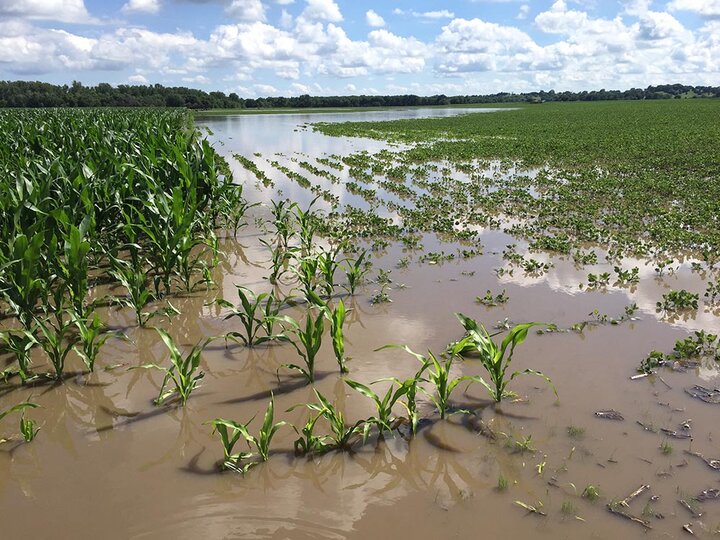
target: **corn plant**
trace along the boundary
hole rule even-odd
[[[336,271],[340,265],[337,259],[339,253],[343,248],[343,244],[338,244],[335,249],[323,250],[317,255],[318,269],[319,273],[323,280],[322,283],[322,287],[326,296],[330,297],[333,295],[335,286],[334,280]]]
[[[328,443],[324,437],[321,441],[311,439],[310,444],[321,445],[317,447],[317,451],[324,452],[334,449],[345,450],[349,449],[355,436],[361,435],[365,436],[370,426],[366,424],[365,420],[358,420],[355,424],[349,425],[346,422],[343,414],[322,394],[317,389],[313,389],[318,401],[317,403],[307,403],[305,406],[312,411],[314,411],[327,420],[330,426],[331,434],[327,439]]]
[[[20,419],[20,431],[23,438],[26,443],[32,442],[36,436],[40,429],[34,420],[25,418],[24,413]]]
[[[477,377],[465,375],[452,379],[450,374],[454,360],[457,356],[457,349],[450,349],[439,359],[430,351],[424,356],[411,350],[408,346],[392,345],[386,345],[380,349],[392,347],[402,349],[416,358],[421,364],[420,373],[427,371],[427,375],[420,380],[431,383],[434,391],[428,391],[423,386],[419,388],[431,399],[442,419],[448,414],[450,407],[450,398],[452,393],[461,382],[478,382]]]
[[[465,338],[451,347],[459,353],[472,351],[478,354],[480,362],[487,372],[490,378],[490,384],[481,377],[475,377],[473,380],[483,385],[488,391],[494,401],[499,403],[505,397],[511,394],[507,390],[507,385],[519,375],[529,374],[541,377],[550,385],[557,396],[557,392],[550,379],[539,371],[530,368],[520,371],[515,371],[508,376],[507,371],[510,365],[515,348],[524,341],[530,328],[540,325],[540,323],[525,323],[514,326],[498,346],[494,341],[483,325],[479,324],[474,320],[460,313],[455,314],[465,329],[467,334]]]
[[[315,414],[310,414],[308,419],[300,431],[293,425],[292,427],[299,436],[293,443],[296,455],[304,455],[318,453],[322,453],[326,451],[330,448],[328,441],[331,438],[323,435],[319,436],[314,434],[314,429],[318,420],[322,417],[322,413],[318,412]]]
[[[263,239],[260,239],[260,243],[264,245],[271,253],[271,272],[268,279],[272,285],[276,284],[279,280],[289,269],[289,261],[295,256],[298,251],[298,248],[284,245],[279,243],[275,245]]]
[[[346,316],[346,309],[343,300],[339,300],[335,308],[331,312],[329,309],[330,329],[334,353],[341,373],[346,373],[349,371],[346,365],[345,349],[343,328]]]
[[[38,330],[38,341],[51,363],[55,373],[48,376],[58,381],[62,380],[66,359],[74,345],[74,336],[71,332],[72,322],[66,315],[64,304],[63,288],[59,288],[53,293],[55,303],[53,316],[38,317],[35,319]]]
[[[5,349],[13,354],[17,360],[18,366],[17,373],[23,383],[27,382],[32,377],[31,368],[31,349],[38,344],[38,342],[33,332],[22,330],[9,330],[0,332],[0,342],[5,343]]]
[[[233,453],[235,447],[244,433],[247,433],[247,424],[239,424],[233,421],[219,418],[209,422],[213,427],[213,433],[217,433],[220,437],[223,448],[224,456],[221,466],[221,470],[232,470],[243,474],[256,463],[247,461],[254,455],[249,452],[241,452]]]
[[[49,291],[49,285],[44,270],[44,253],[46,249],[42,233],[37,233],[30,237],[22,234],[15,237],[7,246],[7,255],[8,261],[4,264],[0,273],[0,292],[11,309],[11,314],[16,316],[25,330],[29,330],[32,325],[36,309],[39,301],[47,296]]]
[[[319,255],[311,254],[297,259],[297,265],[293,266],[293,271],[304,288],[304,292],[306,296],[310,295],[315,292],[317,286],[316,279],[318,274],[319,262]]]
[[[386,431],[393,431],[396,419],[393,415],[392,410],[399,398],[406,394],[408,388],[403,385],[399,385],[397,390],[392,380],[390,386],[382,398],[367,386],[355,381],[346,379],[345,383],[352,388],[373,401],[376,407],[376,415],[366,420],[367,424],[373,424],[377,426],[381,435]]]
[[[183,407],[193,391],[198,387],[205,374],[199,370],[202,350],[213,340],[209,338],[196,344],[186,355],[182,354],[172,338],[164,329],[156,328],[156,330],[170,352],[171,367],[166,367],[151,363],[134,367],[129,369],[156,369],[164,372],[165,374],[158,396],[154,401],[155,405],[162,405],[169,397],[177,395]],[[165,389],[171,381],[174,387]]]
[[[304,328],[300,326],[300,323],[291,317],[287,316],[278,317],[278,321],[284,326],[285,332],[289,332],[295,336],[296,340],[289,340],[304,361],[305,367],[290,363],[280,366],[297,371],[311,383],[315,380],[314,370],[315,364],[315,359],[321,347],[324,328],[325,313],[322,309],[317,316],[313,316],[312,312],[308,311],[306,315]]]
[[[300,242],[301,250],[304,256],[310,255],[312,249],[314,236],[317,230],[318,219],[312,208],[321,196],[316,196],[310,203],[306,210],[302,210],[296,203],[294,207],[295,218],[299,226]]]
[[[415,435],[417,430],[417,426],[419,422],[419,415],[417,409],[417,390],[421,389],[420,384],[425,381],[422,376],[425,370],[429,367],[429,363],[423,362],[420,368],[413,377],[403,380],[393,377],[385,379],[380,379],[380,381],[386,380],[391,381],[399,386],[403,390],[401,394],[405,397],[405,401],[398,401],[405,409],[408,415],[408,422],[410,426],[411,433]]]
[[[38,430],[33,421],[24,418],[24,411],[30,408],[38,408],[37,404],[27,401],[18,404],[4,411],[0,411],[0,421],[10,414],[17,412],[23,413],[20,422],[20,429],[24,439],[29,442],[33,439]],[[7,442],[7,439],[0,439],[0,443]]]
[[[69,232],[64,235],[64,243],[63,256],[56,258],[57,271],[62,280],[67,291],[72,309],[81,317],[87,316],[85,301],[88,291],[88,256],[91,249],[91,245],[87,238],[92,223],[90,219],[86,218],[79,228],[73,225],[69,225]]]
[[[240,302],[238,307],[223,299],[218,299],[214,302],[232,312],[225,316],[225,320],[235,317],[239,318],[245,332],[229,332],[226,337],[241,342],[248,347],[253,347],[277,338],[272,333],[274,322],[277,318],[282,301],[278,300],[272,292],[256,294],[251,290],[241,286],[236,286]],[[258,332],[264,329],[267,335],[258,337]]]
[[[367,254],[367,250],[363,250],[355,259],[346,258],[342,266],[348,283],[345,287],[350,295],[354,295],[358,286],[361,284],[365,277],[370,271],[372,265],[365,261]]]
[[[275,228],[275,237],[279,248],[285,248],[289,247],[289,243],[295,233],[292,220],[292,211],[298,204],[292,203],[286,199],[277,202],[271,200],[271,211],[273,218],[272,223]]]
[[[133,310],[135,314],[138,325],[142,327],[148,322],[150,315],[142,312],[146,306],[156,298],[154,293],[148,288],[147,274],[138,258],[134,257],[129,261],[121,260],[111,256],[111,268],[109,272],[127,291],[127,295],[116,299],[119,303]]]
[[[232,454],[232,450],[241,436],[247,443],[255,446],[259,459],[264,462],[268,460],[271,442],[277,431],[287,423],[283,421],[274,424],[274,397],[272,396],[265,413],[263,423],[257,437],[249,432],[248,427],[252,420],[245,424],[240,424],[233,421],[221,419],[215,419],[211,423],[220,436],[223,445],[225,458],[223,463],[224,467],[244,473],[258,462],[245,462],[244,465],[241,461],[253,458],[253,453]]]
[[[70,314],[73,322],[77,328],[81,346],[73,346],[75,351],[85,364],[88,369],[93,373],[95,362],[100,350],[107,340],[113,337],[125,337],[120,333],[109,333],[107,329],[98,316],[94,313],[86,318],[82,318],[74,312]]]

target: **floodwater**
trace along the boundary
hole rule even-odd
[[[350,299],[346,343],[351,379],[366,383],[390,376],[412,377],[419,363],[400,349],[375,350],[388,343],[407,344],[416,352],[439,351],[463,334],[453,312],[463,312],[491,327],[501,320],[554,322],[563,329],[588,318],[593,309],[617,317],[630,302],[638,303],[637,319],[617,325],[588,325],[583,332],[531,334],[515,353],[512,369],[536,368],[551,377],[558,395],[538,377],[520,376],[510,386],[521,399],[493,407],[481,385],[457,387],[452,405],[475,412],[439,421],[428,398],[421,399],[422,430],[409,441],[399,435],[355,445],[352,451],[305,458],[293,455],[294,430],[283,426],[273,441],[271,459],[243,475],[216,471],[223,450],[206,422],[218,417],[248,422],[256,434],[272,391],[277,418],[301,427],[309,411],[293,406],[314,400],[312,389],[279,365],[299,360],[289,343],[247,349],[218,339],[203,352],[204,380],[183,409],[153,407],[162,379],[160,372],[127,368],[153,362],[168,365],[167,351],[154,330],[136,328],[129,310],[113,308],[101,311],[102,318],[125,332],[130,341],[109,340],[93,374],[78,373],[60,385],[0,390],[0,411],[28,397],[42,407],[26,413],[42,427],[33,443],[10,442],[0,446],[0,508],[4,509],[0,538],[209,538],[337,539],[350,538],[598,538],[682,538],[685,525],[701,539],[720,535],[720,499],[682,506],[704,490],[720,488],[720,474],[699,458],[720,459],[719,407],[691,398],[684,390],[698,383],[710,388],[720,385],[714,365],[631,381],[639,362],[653,349],[667,352],[693,329],[720,330],[717,317],[701,307],[695,316],[667,322],[654,312],[654,303],[669,287],[701,291],[698,277],[685,268],[656,280],[651,266],[641,266],[641,282],[633,288],[579,289],[588,271],[604,271],[608,264],[578,270],[570,260],[533,253],[555,265],[545,276],[496,276],[504,246],[516,241],[522,254],[525,246],[501,231],[483,231],[484,256],[435,264],[418,264],[417,257],[394,244],[374,254],[374,268],[392,269],[391,303],[371,304],[368,299],[380,286],[369,282]],[[247,182],[247,197],[263,202],[281,194],[306,202],[313,198],[267,165],[268,158],[284,164],[361,150],[378,151],[386,146],[374,141],[329,138],[299,126],[308,122],[363,119],[355,114],[246,116],[201,120],[215,134],[210,138],[228,158],[235,152],[253,159],[276,183],[270,190],[255,185],[254,177],[234,163],[235,179]],[[268,256],[259,241],[263,234],[252,217],[236,238],[221,238],[222,259],[214,275],[217,288],[170,299],[183,314],[159,322],[187,349],[203,338],[241,329],[238,319],[224,320],[225,311],[207,304],[219,295],[236,302],[235,284],[267,292]],[[342,410],[350,422],[373,415],[372,403],[343,383],[326,333],[318,363],[315,387]],[[645,484],[651,486],[622,509],[650,527],[609,512],[606,505],[620,501]],[[487,290],[506,290],[509,302],[489,309],[473,301]],[[475,360],[455,364],[452,376],[484,374]],[[17,432],[17,416],[7,416],[0,424],[0,437]],[[659,429],[679,430],[688,421],[693,439],[675,439]],[[594,412],[612,409],[623,414],[624,420],[599,419]],[[592,501],[581,495],[588,485],[599,489],[600,498]],[[444,249],[435,236],[422,239],[426,249]],[[296,306],[284,312],[301,320],[305,310]],[[414,257],[408,268],[395,268],[402,256]],[[521,452],[517,442],[529,439],[534,451]],[[342,205],[355,199],[335,186]],[[516,501],[538,508],[544,515],[524,510]],[[80,371],[81,363],[72,356],[68,368]],[[253,215],[264,219],[266,210],[256,206]],[[287,295],[294,284],[284,283],[279,289]],[[497,489],[500,477],[507,481],[507,489]]]

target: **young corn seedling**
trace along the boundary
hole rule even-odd
[[[340,267],[337,257],[339,253],[343,248],[342,243],[337,245],[335,249],[326,250],[322,250],[317,257],[319,274],[323,277],[322,286],[324,292],[327,297],[331,297],[333,295],[335,286],[334,278],[336,270]]]
[[[459,384],[465,381],[470,382],[478,382],[478,378],[471,376],[462,376],[452,379],[450,373],[454,359],[457,355],[457,351],[453,350],[448,350],[441,361],[430,350],[427,357],[412,351],[408,346],[392,345],[386,345],[380,349],[389,348],[400,348],[413,356],[420,362],[422,367],[419,374],[427,370],[427,376],[421,380],[432,384],[434,389],[434,393],[427,390],[421,387],[421,389],[431,400],[434,404],[442,420],[448,414],[450,407],[450,398],[452,393]]]
[[[344,338],[343,328],[347,312],[343,301],[339,300],[335,308],[329,312],[330,324],[330,331],[332,339],[333,348],[341,373],[346,373],[349,371],[346,365]]]
[[[72,349],[74,344],[71,338],[75,337],[69,332],[72,326],[72,322],[65,316],[63,289],[59,288],[54,292],[54,296],[56,304],[54,308],[55,312],[53,317],[48,317],[36,318],[36,322],[39,332],[39,342],[42,348],[48,357],[54,369],[54,374],[48,374],[49,377],[58,381],[62,380],[63,373],[66,359]]]
[[[490,384],[481,377],[477,377],[473,379],[483,385],[488,391],[494,401],[499,403],[505,397],[511,395],[507,390],[507,385],[519,375],[528,374],[539,376],[545,380],[557,395],[557,391],[549,378],[537,370],[529,369],[514,372],[508,376],[507,371],[510,365],[515,348],[524,341],[530,328],[540,323],[525,323],[514,326],[498,347],[485,328],[474,320],[458,312],[456,316],[466,330],[467,334],[465,338],[452,346],[458,353],[462,354],[471,351],[477,354],[490,379]]]
[[[313,238],[317,230],[318,221],[318,217],[312,209],[313,206],[321,196],[316,196],[310,203],[306,210],[302,210],[297,204],[294,205],[295,217],[299,227],[300,241],[301,249],[304,256],[308,255],[312,252]]]
[[[30,442],[34,437],[38,430],[33,421],[24,419],[24,410],[31,408],[38,408],[37,404],[27,401],[18,404],[5,411],[0,411],[0,421],[10,414],[17,412],[22,412],[23,416],[21,417],[20,426],[21,433],[26,442]],[[7,442],[9,439],[0,439],[0,443]]]
[[[296,364],[283,364],[282,367],[298,371],[310,383],[314,382],[315,377],[314,373],[315,359],[321,347],[324,328],[325,311],[321,310],[317,316],[313,316],[312,312],[308,311],[306,315],[304,328],[303,329],[297,321],[291,317],[287,316],[278,317],[278,321],[284,326],[286,332],[292,333],[298,341],[289,340],[302,358],[305,364],[304,368]]]
[[[317,412],[328,421],[331,431],[330,439],[331,441],[327,446],[323,447],[323,451],[334,449],[342,450],[346,450],[350,448],[353,442],[353,438],[362,434],[365,438],[369,427],[365,420],[359,420],[355,424],[351,425],[346,424],[343,414],[332,404],[315,388],[314,391],[319,403],[309,403],[305,405],[310,409]]]
[[[407,387],[401,385],[396,389],[393,381],[382,399],[367,386],[355,381],[346,379],[345,383],[352,388],[373,401],[376,407],[376,416],[367,419],[366,425],[376,424],[381,436],[387,431],[392,432],[396,419],[393,415],[392,410],[395,404],[407,391]]]
[[[87,216],[79,228],[73,225],[65,236],[63,257],[56,258],[56,263],[58,274],[64,282],[73,309],[81,318],[86,315],[85,299],[88,292],[88,255],[91,249],[91,244],[86,238],[91,225],[91,220]]]
[[[271,284],[275,285],[279,280],[289,269],[288,262],[298,253],[298,248],[281,245],[282,244],[274,245],[264,239],[260,239],[260,243],[267,247],[271,254],[271,272],[268,278]]]
[[[314,429],[318,420],[322,417],[322,413],[318,411],[315,415],[311,413],[307,421],[300,431],[293,425],[292,427],[299,436],[294,442],[294,450],[296,455],[305,455],[309,454],[322,453],[331,448],[327,441],[331,438],[327,436],[319,436],[314,434]]]
[[[31,442],[36,436],[40,429],[34,420],[25,418],[24,413],[20,419],[20,432],[23,437],[24,441],[27,443]]]
[[[232,312],[225,317],[225,321],[233,317],[239,318],[244,329],[244,333],[238,332],[231,332],[225,337],[236,340],[240,340],[246,347],[253,347],[276,338],[272,333],[273,322],[277,317],[281,301],[275,299],[274,293],[266,293],[256,294],[251,290],[241,286],[236,286],[240,302],[239,308],[224,299],[218,299],[214,302]],[[265,336],[258,336],[258,332],[263,329],[271,331]],[[266,306],[262,306],[264,300]]]
[[[125,338],[124,334],[120,333],[108,333],[106,328],[98,316],[94,313],[85,320],[73,312],[71,317],[78,331],[78,335],[80,339],[81,347],[74,346],[74,349],[83,361],[88,369],[93,372],[96,359],[102,346],[112,337],[116,337]]]
[[[408,415],[408,421],[412,435],[416,435],[417,427],[419,420],[419,415],[417,409],[417,392],[419,388],[419,384],[424,381],[422,375],[429,365],[428,363],[423,363],[420,368],[413,377],[407,379],[402,381],[394,377],[380,380],[390,380],[402,388],[405,401],[398,401],[405,409]]]
[[[127,295],[116,300],[121,304],[133,310],[135,314],[138,325],[142,327],[146,324],[150,316],[143,311],[147,305],[155,299],[154,293],[149,289],[147,279],[147,274],[139,257],[132,257],[130,261],[121,260],[111,256],[111,268],[109,272],[127,291]]]
[[[346,258],[342,267],[346,275],[347,282],[346,289],[351,296],[354,296],[357,288],[363,281],[365,277],[371,270],[371,265],[365,260],[367,255],[367,250],[363,250],[355,259]]]
[[[201,354],[206,346],[211,342],[213,338],[208,338],[197,344],[184,356],[180,351],[172,338],[164,329],[155,328],[170,352],[171,367],[160,366],[153,363],[139,366],[129,369],[157,369],[166,373],[161,386],[158,397],[154,401],[155,405],[161,405],[170,397],[176,395],[184,407],[191,394],[199,385],[205,374],[199,370]],[[171,381],[174,387],[165,389]]]
[[[241,424],[223,419],[217,419],[211,422],[214,428],[220,435],[224,451],[223,467],[244,473],[258,462],[252,461],[242,464],[242,460],[247,460],[253,457],[253,453],[232,454],[233,447],[242,436],[248,444],[254,445],[257,451],[257,455],[262,462],[268,461],[271,442],[278,430],[287,423],[283,421],[274,424],[274,397],[271,396],[260,431],[257,437],[249,432],[248,427],[252,420],[245,424]]]
[[[316,286],[317,288],[316,278],[318,274],[319,262],[319,256],[311,254],[297,259],[297,264],[293,269],[298,279],[303,286],[305,295],[308,296],[315,292]]]
[[[288,248],[290,241],[295,233],[291,217],[292,217],[291,211],[298,205],[286,199],[278,202],[271,201],[272,206],[271,211],[273,218],[272,223],[275,228],[275,234],[278,247]]]
[[[0,332],[0,342],[3,342],[6,350],[14,354],[18,364],[17,373],[24,384],[32,378],[31,367],[31,350],[38,342],[33,333],[25,330],[17,331],[10,330],[8,331]]]
[[[244,433],[248,433],[247,428],[247,424],[239,424],[233,421],[219,418],[208,423],[213,426],[213,433],[217,433],[220,437],[223,448],[224,456],[222,464],[220,466],[221,470],[231,470],[245,474],[256,462],[246,461],[252,458],[253,454],[249,452],[241,452],[233,453],[235,446],[242,436],[244,439]]]

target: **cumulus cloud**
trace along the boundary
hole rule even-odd
[[[159,12],[161,6],[159,0],[130,0],[122,7],[121,11],[125,13],[147,13],[154,14]]]
[[[668,8],[672,11],[688,11],[696,13],[706,17],[720,17],[720,0],[674,0],[669,3]]]
[[[343,20],[343,17],[337,4],[332,0],[306,0],[307,5],[302,14],[303,17],[308,20],[315,20],[333,22],[339,22]]]
[[[385,20],[381,16],[371,9],[366,12],[366,21],[369,26],[377,28],[385,26]]]
[[[87,10],[83,0],[0,0],[0,15],[33,19],[40,19],[71,23],[90,23],[95,21],[90,15]]]

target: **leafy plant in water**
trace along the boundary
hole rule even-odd
[[[477,353],[482,364],[490,378],[490,384],[481,377],[476,377],[477,382],[481,383],[489,392],[494,401],[499,402],[508,395],[507,385],[519,375],[527,374],[539,376],[548,382],[557,396],[555,388],[549,378],[540,372],[529,368],[522,371],[514,371],[508,378],[507,371],[511,362],[515,347],[524,341],[530,328],[540,325],[540,323],[525,323],[514,326],[505,337],[499,347],[485,328],[474,320],[460,313],[455,314],[467,332],[466,337],[453,346],[460,354],[471,352]]]
[[[156,328],[156,330],[170,352],[171,367],[165,367],[152,363],[134,367],[129,369],[157,369],[166,372],[158,396],[153,402],[157,405],[162,405],[170,396],[177,395],[183,407],[193,391],[198,387],[205,374],[199,370],[201,354],[206,346],[211,342],[213,338],[208,338],[198,343],[185,356],[181,353],[171,336],[164,329]],[[166,390],[166,388],[171,381],[174,386]]]
[[[325,313],[322,309],[315,317],[310,310],[306,313],[304,329],[297,320],[289,316],[283,316],[276,318],[285,327],[285,332],[289,332],[294,335],[297,341],[291,340],[290,341],[301,357],[305,364],[304,368],[296,364],[284,364],[280,366],[297,371],[311,383],[314,382],[315,377],[314,373],[315,359],[321,347],[324,328]]]
[[[681,290],[672,290],[668,293],[662,296],[662,301],[656,302],[656,310],[659,312],[674,312],[691,309],[697,309],[698,307],[699,294],[692,293],[683,289]]]
[[[347,283],[346,289],[350,295],[354,295],[358,286],[362,283],[366,275],[370,272],[371,266],[368,261],[366,263],[367,250],[363,250],[355,259],[346,258],[342,266],[346,275]]]
[[[31,368],[31,349],[39,343],[32,332],[24,330],[9,330],[0,332],[0,342],[4,342],[6,351],[13,353],[18,363],[18,368],[17,372],[23,383],[32,377]]]
[[[361,434],[366,435],[369,427],[364,420],[358,420],[355,424],[349,425],[345,422],[344,415],[316,389],[313,389],[319,403],[309,403],[305,406],[313,411],[315,411],[328,421],[331,430],[330,441],[327,445],[322,448],[322,452],[333,449],[348,450],[352,442],[353,437]]]
[[[367,424],[373,424],[377,426],[381,435],[386,431],[392,431],[394,423],[396,419],[393,415],[392,410],[398,399],[407,393],[407,386],[401,385],[396,389],[393,380],[382,398],[367,386],[355,381],[345,379],[345,383],[352,388],[373,401],[376,407],[376,415],[366,420]]]
[[[38,408],[37,404],[27,401],[18,404],[4,411],[0,411],[0,421],[10,414],[17,412],[22,412],[23,414],[20,421],[20,430],[26,442],[30,442],[34,437],[38,430],[34,421],[25,419],[24,416],[24,410],[31,408]],[[0,439],[0,443],[5,442],[7,440]]]
[[[78,331],[78,335],[80,339],[81,347],[74,346],[75,353],[77,353],[91,372],[94,371],[94,364],[101,348],[110,337],[126,337],[120,333],[108,333],[107,329],[95,312],[85,319],[72,312],[71,317]]]
[[[242,286],[236,286],[241,305],[237,307],[223,299],[218,299],[214,302],[232,312],[225,317],[225,320],[235,317],[239,318],[244,329],[244,333],[238,332],[231,332],[225,337],[241,341],[246,347],[252,347],[266,342],[276,338],[272,333],[273,323],[276,319],[282,302],[276,299],[273,292],[257,294]],[[262,329],[266,330],[267,335],[258,337],[258,332]]]
[[[476,297],[476,302],[484,305],[490,307],[492,307],[507,303],[509,297],[504,289],[500,294],[494,295],[491,290],[487,290],[485,296],[481,297],[480,296]]]

